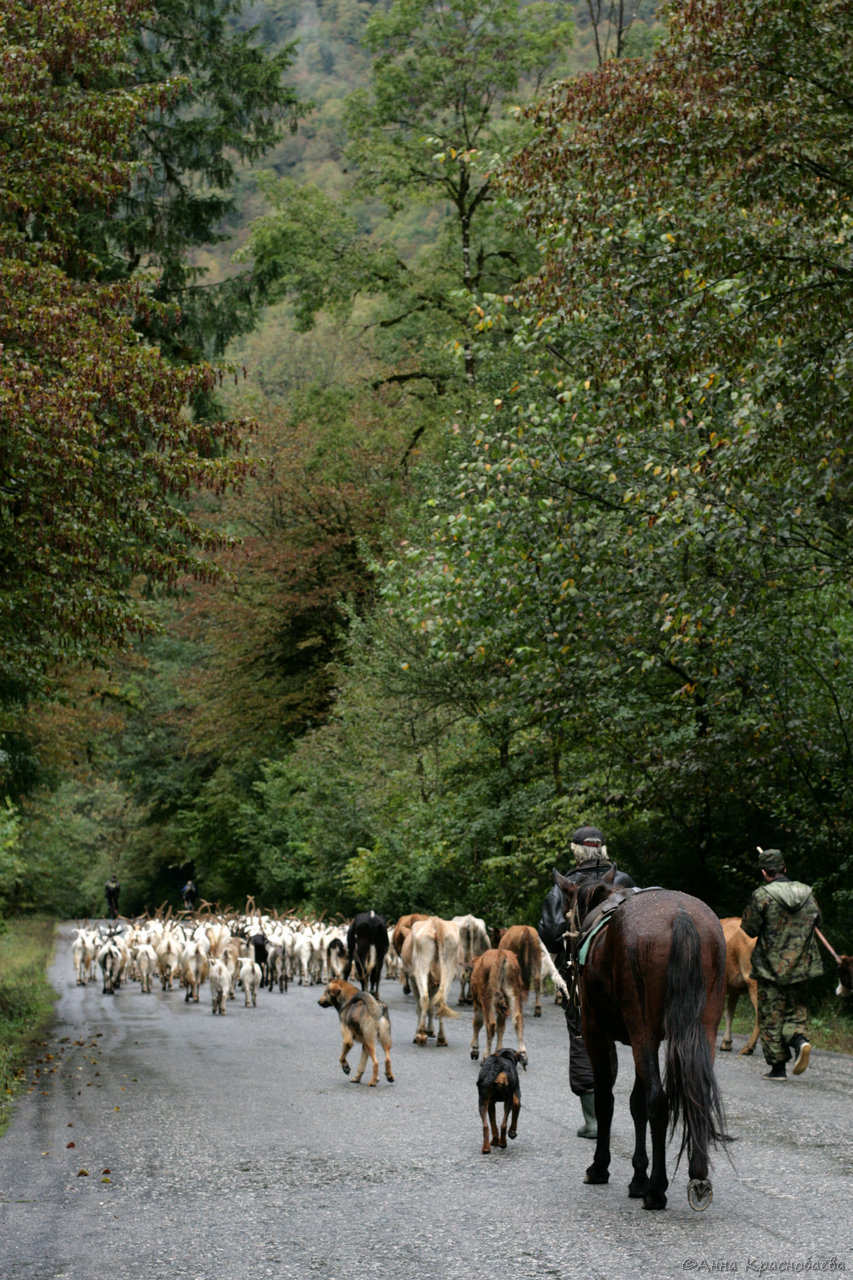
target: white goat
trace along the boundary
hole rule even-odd
[[[212,1003],[212,1014],[225,1015],[227,1002],[231,987],[232,975],[227,965],[223,959],[214,959],[210,965],[208,977]]]
[[[240,980],[244,990],[246,1007],[256,1006],[258,990],[260,986],[262,973],[260,965],[249,956],[241,961],[240,970]]]

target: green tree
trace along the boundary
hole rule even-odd
[[[158,94],[157,107],[138,120],[131,142],[136,163],[132,182],[118,191],[108,206],[84,204],[77,229],[77,238],[97,256],[102,280],[128,279],[141,272],[154,275],[153,298],[180,308],[164,317],[157,310],[139,318],[149,338],[182,361],[222,355],[233,337],[253,327],[263,298],[251,273],[229,274],[214,283],[204,281],[205,269],[196,263],[198,251],[229,240],[238,211],[238,183],[240,167],[255,164],[280,141],[283,128],[294,129],[308,107],[282,79],[293,65],[295,45],[290,42],[271,53],[261,44],[258,29],[241,30],[242,0],[157,0],[139,15],[139,23],[132,31],[124,67],[101,67],[100,82],[155,91],[164,83],[176,86],[168,99]]]
[[[396,0],[387,12],[376,10],[366,26],[365,43],[373,55],[371,88],[353,93],[347,105],[348,160],[358,171],[353,196],[369,203],[336,210],[333,198],[284,184],[266,190],[276,209],[253,226],[245,254],[255,261],[257,274],[271,285],[277,281],[282,295],[296,297],[299,319],[306,324],[322,305],[346,302],[359,293],[374,298],[373,324],[378,338],[391,338],[394,368],[387,376],[400,381],[427,378],[446,386],[448,379],[446,344],[455,341],[462,351],[467,382],[474,384],[474,361],[469,335],[471,313],[480,293],[505,289],[521,277],[531,246],[508,229],[506,211],[497,207],[492,173],[496,157],[518,130],[506,113],[518,91],[530,92],[557,63],[571,39],[572,26],[554,5],[522,5],[516,0]],[[430,223],[429,242],[423,253],[402,254],[393,228],[367,239],[364,231],[376,220],[378,200],[393,218],[419,205]],[[318,232],[305,238],[308,225]],[[306,223],[312,205],[316,216]]]
[[[142,120],[177,93],[178,83],[147,87],[98,87],[104,79],[123,79],[128,41],[140,13],[134,5],[117,8],[100,0],[76,0],[54,15],[24,3],[6,4],[2,17],[0,212],[0,615],[0,691],[7,704],[45,687],[48,673],[60,662],[95,658],[151,625],[133,582],[174,583],[182,574],[211,575],[210,550],[223,540],[187,515],[184,500],[195,487],[220,491],[247,473],[246,459],[217,457],[238,444],[239,423],[194,424],[186,409],[197,396],[212,392],[220,375],[204,364],[176,370],[133,332],[133,315],[167,313],[136,284],[89,281],[99,266],[79,236],[78,210],[84,205],[109,211],[134,179],[133,144]]]
[[[610,62],[551,96],[537,114],[539,134],[509,168],[510,187],[544,249],[543,267],[527,288],[528,323],[515,329],[521,376],[477,426],[458,468],[453,499],[439,504],[428,541],[410,545],[389,586],[389,603],[426,636],[437,664],[455,664],[491,681],[494,706],[538,709],[569,752],[580,735],[594,733],[602,755],[617,762],[615,788],[632,799],[621,819],[627,831],[643,811],[655,814],[669,844],[690,850],[692,886],[709,893],[725,859],[743,856],[770,831],[786,847],[812,852],[814,833],[828,856],[813,867],[838,879],[851,818],[849,633],[850,455],[845,408],[850,399],[850,70],[836,40],[850,20],[842,5],[823,5],[818,38],[800,6],[782,5],[767,25],[757,7],[698,5],[673,14],[671,37],[648,65]]]

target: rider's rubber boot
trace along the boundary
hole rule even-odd
[[[593,1091],[579,1095],[584,1117],[584,1125],[577,1130],[577,1136],[590,1139],[597,1139],[597,1121],[596,1117]]]

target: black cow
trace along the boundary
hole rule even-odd
[[[354,963],[363,990],[369,990],[375,997],[379,996],[379,983],[384,959],[389,945],[386,919],[372,910],[356,915],[349,927],[347,935],[347,961],[342,979],[348,980]]]

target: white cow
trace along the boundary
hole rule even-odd
[[[472,1004],[471,979],[473,965],[476,959],[490,948],[490,941],[484,920],[470,915],[453,917],[453,922],[459,930],[460,938],[460,948],[459,967],[460,987],[458,1004]]]
[[[443,1046],[448,1044],[444,1031],[444,1018],[456,1018],[456,1013],[448,1007],[447,1000],[449,989],[457,970],[460,944],[459,931],[454,923],[437,917],[429,917],[425,920],[415,922],[404,944],[401,959],[404,969],[409,971],[418,1003],[419,1016],[414,1043],[423,1046],[433,1031],[434,1018],[440,1020],[436,1045]]]

